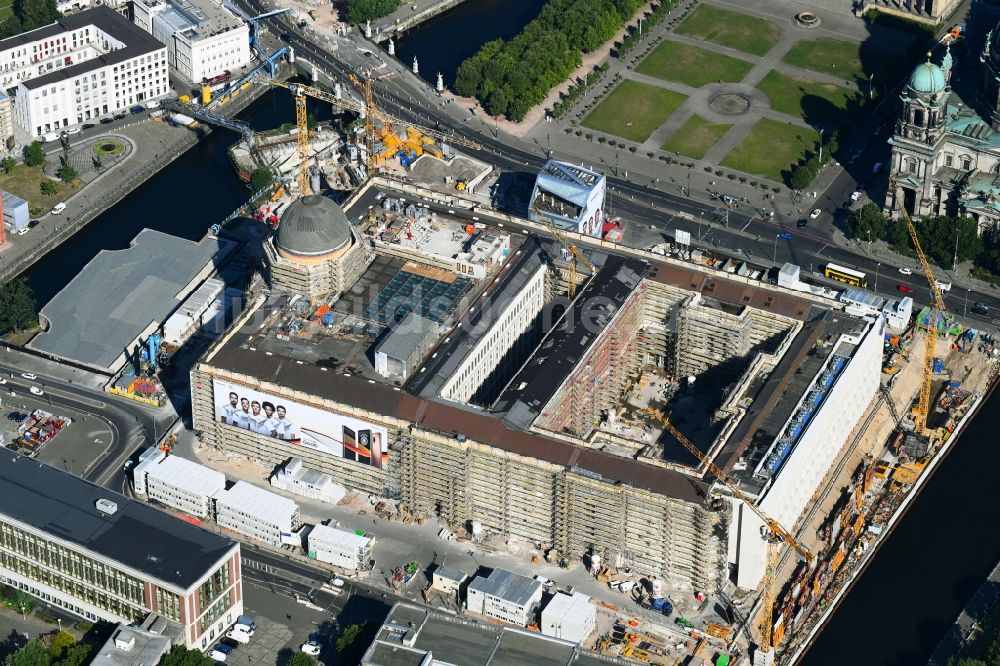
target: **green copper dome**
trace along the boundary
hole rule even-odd
[[[943,92],[946,87],[946,78],[943,70],[938,66],[932,63],[928,61],[917,66],[910,78],[908,84],[908,88],[916,93],[927,94],[934,94]]]

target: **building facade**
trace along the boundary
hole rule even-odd
[[[468,585],[466,607],[469,611],[522,627],[526,626],[533,621],[542,597],[543,586],[540,582],[502,569],[494,569],[488,577],[477,577]]]
[[[540,630],[544,635],[583,644],[596,629],[596,615],[597,608],[591,601],[590,597],[577,592],[570,595],[559,592],[542,609]]]
[[[225,474],[178,456],[167,456],[158,462],[137,468],[133,474],[145,474],[145,491],[149,499],[179,510],[189,515],[201,518],[212,518],[212,496],[225,488],[226,483]]]
[[[291,500],[243,481],[238,481],[232,488],[217,492],[214,497],[216,523],[221,527],[229,529],[252,540],[279,547],[284,543],[283,536],[287,538],[301,526],[298,504]]]
[[[0,459],[0,491],[6,499],[0,511],[0,581],[61,609],[86,619],[128,623],[139,621],[152,610],[183,627],[183,642],[189,647],[204,648],[237,619],[243,609],[239,544],[57,469],[14,454]]]
[[[53,24],[0,41],[0,80],[4,89],[16,88],[14,103],[14,121],[32,136],[39,136],[111,114],[145,101],[170,93],[166,49],[164,45],[132,24],[109,7],[99,6],[61,19]]]
[[[192,83],[198,83],[226,72],[234,72],[248,64],[251,58],[248,24],[221,5],[211,0],[133,0],[134,23],[167,46],[169,63],[176,73]]]

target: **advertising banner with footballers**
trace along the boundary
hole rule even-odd
[[[280,439],[338,457],[379,468],[385,467],[388,447],[386,428],[369,424],[353,418],[325,411],[282,398],[277,398],[253,389],[236,385],[214,378],[213,383],[216,419],[225,424]]]

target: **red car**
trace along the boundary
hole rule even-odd
[[[912,294],[914,291],[914,289],[906,285],[902,284],[897,284],[897,290],[903,293],[908,294]]]

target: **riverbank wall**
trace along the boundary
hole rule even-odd
[[[372,39],[375,43],[381,43],[386,41],[391,37],[399,33],[403,33],[436,16],[460,4],[466,0],[441,0],[437,2],[433,2],[423,10],[414,11],[411,16],[391,24],[384,25],[376,34],[373,30]]]

